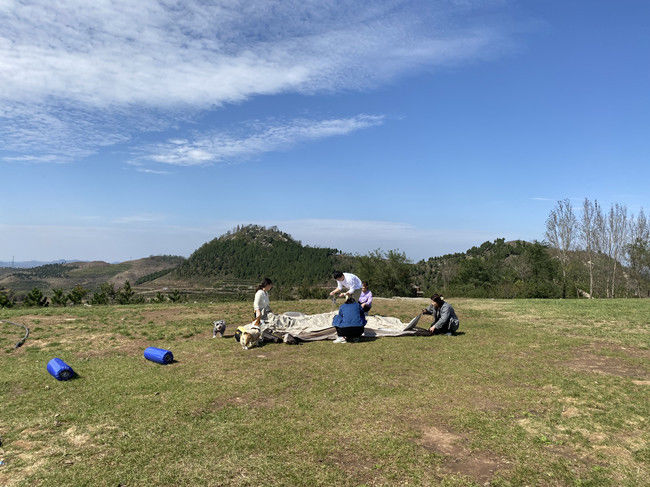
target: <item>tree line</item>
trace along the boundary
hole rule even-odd
[[[24,296],[18,297],[11,290],[0,288],[0,308],[11,308],[16,306],[35,307],[59,306],[64,307],[69,305],[73,306],[84,304],[94,305],[127,304],[141,304],[147,302],[178,302],[186,300],[186,295],[176,289],[166,293],[159,292],[153,297],[148,300],[134,291],[128,279],[120,288],[111,283],[103,283],[96,291],[92,292],[78,284],[67,293],[62,289],[54,287],[50,296],[46,296],[40,289],[34,288]]]
[[[374,294],[380,296],[406,296],[429,295],[436,291],[446,296],[507,298],[650,297],[650,229],[643,209],[636,215],[630,213],[625,205],[614,203],[605,211],[597,201],[585,199],[577,212],[567,199],[558,201],[546,219],[545,242],[497,239],[474,247],[465,252],[444,255],[413,263],[399,250],[376,250],[364,255],[344,254],[335,249],[304,246],[275,227],[267,228],[254,225],[241,226],[203,245],[173,271],[160,271],[141,278],[136,284],[154,279],[168,273],[175,279],[193,281],[247,283],[252,286],[266,275],[274,279],[274,299],[324,298],[333,286],[332,273],[335,269],[353,272],[368,282]],[[67,292],[56,288],[48,298],[37,288],[18,300],[11,291],[0,289],[0,307],[10,307],[18,303],[31,306],[90,304],[126,304],[144,302],[145,298],[135,293],[128,281],[121,288],[105,283],[92,293],[79,285]],[[178,290],[165,294],[159,293],[149,301],[157,302],[184,300],[183,294]],[[49,275],[61,272],[60,267],[52,266],[43,271]],[[249,293],[238,291],[239,299],[250,299]]]
[[[650,297],[650,229],[648,220],[642,208],[637,215],[630,213],[625,205],[615,202],[605,211],[598,202],[585,198],[577,215],[568,199],[558,201],[546,220],[546,238],[553,254],[559,261],[562,274],[562,296],[566,298],[569,288],[574,288],[577,293],[590,298],[596,297],[611,298],[622,296]]]

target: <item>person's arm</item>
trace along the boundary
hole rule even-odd
[[[440,312],[440,316],[436,322],[434,323],[430,329],[430,331],[433,331],[433,329],[439,329],[443,327],[449,320],[450,316],[450,311],[449,306],[445,306],[443,305]]]
[[[429,306],[423,309],[422,314],[429,315],[435,314],[434,313],[434,309],[433,305],[429,305]]]
[[[366,300],[365,303],[366,305],[370,306],[372,305],[373,297],[372,292],[370,291],[368,291],[368,295]]]
[[[334,296],[335,294],[340,293],[343,291],[343,285],[341,281],[337,281],[337,286],[331,293],[330,291],[330,296]]]
[[[343,312],[343,307],[342,305],[339,309],[338,314],[334,316],[333,321],[333,326],[340,326],[343,322],[344,310]]]
[[[364,327],[367,323],[367,320],[362,306],[359,306],[360,317]]]
[[[258,290],[255,295],[254,302],[254,308],[255,316],[257,317],[261,316],[261,308],[260,310],[261,298],[262,296],[259,290]]]

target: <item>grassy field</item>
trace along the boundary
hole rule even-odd
[[[189,485],[477,485],[518,486],[525,485],[628,486],[649,485],[650,300],[577,301],[493,300],[451,300],[460,318],[462,336],[385,338],[356,344],[308,343],[294,346],[271,344],[245,351],[231,338],[211,340],[211,320],[225,319],[232,329],[250,318],[250,303],[109,306],[0,311],[0,317],[29,325],[33,333],[22,349],[10,350],[21,334],[18,328],[0,324],[0,460],[0,485],[149,485],[166,486]],[[411,319],[425,300],[379,300],[372,312]],[[80,375],[75,381],[57,382],[44,370],[48,359],[57,356],[67,361]],[[276,311],[329,312],[330,303],[323,301],[273,302]],[[167,367],[143,360],[142,351],[148,345],[170,348],[178,361]]]

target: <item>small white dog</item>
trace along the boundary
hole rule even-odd
[[[218,338],[216,337],[222,338],[226,330],[226,324],[225,320],[219,320],[213,322],[213,338]]]

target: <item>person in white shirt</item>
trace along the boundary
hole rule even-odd
[[[362,283],[360,279],[356,275],[349,273],[344,273],[336,270],[333,274],[334,279],[337,281],[337,286],[330,294],[330,296],[335,296],[339,293],[347,300],[349,297],[353,297],[357,301],[361,293]],[[344,292],[344,287],[348,289]]]
[[[268,278],[264,278],[260,285],[258,287],[255,295],[254,302],[254,307],[255,319],[259,318],[265,321],[267,314],[271,312],[270,303],[268,292],[272,289],[273,285],[272,281]]]

